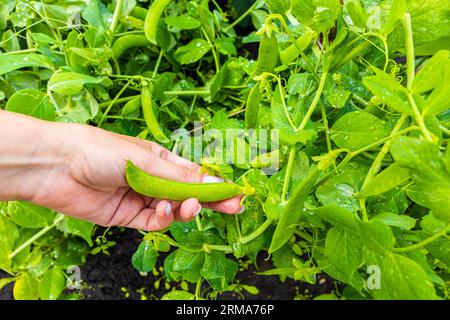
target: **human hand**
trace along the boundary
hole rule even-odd
[[[190,221],[203,207],[226,213],[236,213],[240,211],[240,196],[215,203],[199,203],[197,199],[189,199],[183,202],[170,201],[143,196],[130,189],[125,178],[125,160],[130,160],[138,166],[153,175],[184,182],[217,182],[218,178],[201,175],[199,166],[173,154],[155,143],[113,133],[89,126],[46,122],[5,112],[0,112],[0,126],[2,121],[7,134],[0,140],[11,141],[16,147],[2,148],[10,154],[9,162],[17,164],[9,167],[9,174],[5,174],[8,161],[0,161],[0,178],[4,175],[3,184],[0,179],[0,188],[4,185],[11,190],[8,195],[3,194],[3,200],[23,199],[55,210],[77,218],[90,221],[103,226],[123,226],[150,231],[164,229],[174,221]],[[20,132],[19,136],[7,132]],[[0,201],[2,194],[0,190]]]

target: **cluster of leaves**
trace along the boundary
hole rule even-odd
[[[163,262],[167,280],[197,283],[196,293],[172,292],[165,298],[202,298],[202,281],[208,281],[214,293],[231,289],[238,269],[235,259],[245,257],[255,262],[259,252],[268,251],[275,268],[262,273],[314,283],[320,271],[348,285],[341,295],[346,298],[407,299],[431,299],[448,298],[450,259],[450,153],[447,141],[450,133],[450,20],[450,8],[446,0],[421,1],[385,0],[299,0],[233,1],[181,0],[168,2],[157,25],[156,44],[145,37],[147,7],[158,2],[127,0],[110,2],[97,0],[67,1],[34,1],[8,0],[0,5],[0,100],[5,109],[52,121],[87,123],[120,133],[158,141],[173,150],[184,150],[194,160],[206,154],[201,163],[213,172],[250,185],[257,191],[245,200],[246,212],[232,217],[204,209],[194,222],[173,224],[170,229],[146,234],[131,263],[141,272],[152,271],[161,252],[170,252]],[[42,298],[56,298],[62,290],[63,264],[52,250],[68,254],[78,241],[57,235],[58,244],[41,244],[59,230],[89,239],[92,227],[24,203],[5,204],[0,216],[0,267],[13,273],[18,293],[32,289],[39,280]],[[206,137],[212,142],[226,135],[225,129],[255,129],[250,133],[232,137],[236,149],[227,149],[221,144],[209,144],[195,151],[194,139],[168,140],[171,130],[191,129],[195,121],[220,134]],[[278,129],[281,144],[268,146],[267,154],[251,159],[252,143],[263,129]],[[265,173],[266,159],[276,153],[280,160],[280,170],[270,176]],[[149,111],[141,102],[141,88],[151,89]],[[233,164],[222,161],[244,154],[245,161]],[[26,241],[30,244],[16,256],[11,254]],[[44,227],[45,235],[33,240],[37,229]],[[62,289],[48,294],[46,283]],[[40,258],[39,267],[32,267],[34,255]],[[255,43],[261,43],[256,56]]]

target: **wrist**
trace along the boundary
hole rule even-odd
[[[45,191],[45,184],[55,172],[63,170],[68,161],[69,153],[64,143],[69,131],[64,128],[69,125],[48,122],[25,116],[0,110],[0,126],[2,129],[2,134],[0,137],[0,201],[19,200],[31,201],[37,192]]]

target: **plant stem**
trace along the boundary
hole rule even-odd
[[[105,111],[102,116],[97,126],[97,127],[101,127],[101,126],[106,118],[106,117],[111,109],[115,104],[118,98],[120,97],[130,84],[131,82],[131,80],[129,80],[121,89],[110,103]]]
[[[281,196],[281,200],[283,204],[286,200],[287,193],[289,186],[292,173],[296,150],[296,146],[295,144],[290,147],[290,150],[287,164],[286,171],[284,179],[282,192]]]
[[[202,282],[202,278],[201,278],[197,281],[195,293],[195,297],[196,299],[201,298],[200,293],[201,295],[201,288]]]
[[[115,104],[123,103],[133,99],[140,96],[141,95],[132,95],[134,96],[122,97],[124,98],[119,98],[115,100]],[[105,102],[99,103],[99,108],[101,108],[101,109],[110,105],[111,102],[109,101],[107,102]]]
[[[423,135],[426,139],[429,142],[434,143],[433,139],[425,124],[424,120],[418,108],[413,96],[409,91],[407,94],[408,100],[413,110],[416,122],[417,122]]]
[[[392,252],[403,253],[420,249],[434,241],[441,237],[446,235],[447,232],[450,228],[450,224],[447,224],[444,228],[432,236],[420,242],[410,246],[398,248],[394,248]]]
[[[123,2],[123,0],[116,0],[116,6],[114,12],[112,21],[110,27],[110,31],[114,36],[114,32],[119,20],[120,15]]]
[[[321,77],[318,88],[316,92],[312,102],[309,108],[300,125],[297,129],[297,131],[303,130],[309,120],[317,105],[319,101],[321,95],[323,91],[327,76],[328,72],[329,71],[324,71],[321,76]]]
[[[218,245],[208,244],[204,244],[204,248],[205,247],[208,249],[218,251],[222,251],[228,253],[232,253],[233,251],[230,246],[226,245]]]
[[[52,224],[52,225],[45,227],[38,232],[13,251],[9,256],[9,259],[12,259],[23,250],[49,231],[53,228],[61,221],[64,219],[64,215],[58,215],[60,216],[56,217]]]
[[[271,219],[267,219],[264,223],[260,225],[257,229],[250,234],[241,238],[239,242],[243,244],[247,243],[257,238],[258,237],[272,224],[273,220]]]
[[[413,40],[412,30],[411,19],[410,13],[405,13],[402,20],[405,33],[405,44],[407,57],[406,61],[407,71],[407,86],[408,90],[411,90],[413,81],[415,76],[415,58]]]
[[[247,10],[246,12],[245,12],[236,20],[223,30],[226,32],[233,28],[249,15],[256,7],[259,4],[260,0],[256,0]]]
[[[163,50],[160,50],[155,66],[154,71],[153,69],[152,79],[154,79],[155,78],[157,74],[162,60],[163,54]]]
[[[168,96],[177,95],[187,95],[185,96],[192,95],[208,95],[210,94],[210,90],[181,90],[177,91],[175,90],[173,91],[166,91],[165,90],[164,95],[170,95]]]

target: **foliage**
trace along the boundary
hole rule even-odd
[[[169,230],[147,233],[133,257],[133,267],[142,272],[150,272],[158,262],[160,252],[171,253],[162,261],[166,278],[171,281],[185,281],[196,284],[196,292],[172,291],[164,299],[199,299],[207,296],[201,289],[205,281],[211,286],[210,297],[221,291],[236,290],[237,258],[245,257],[256,263],[257,255],[268,251],[275,268],[262,273],[314,283],[320,271],[349,286],[340,294],[347,298],[400,299],[448,299],[450,260],[450,148],[447,143],[450,132],[450,30],[448,1],[358,0],[317,0],[223,1],[192,0],[162,1],[39,1],[7,0],[0,3],[0,107],[50,121],[86,123],[123,134],[158,141],[171,150],[184,150],[191,160],[201,161],[207,169],[254,188],[256,193],[245,198],[246,212],[232,217],[204,209],[194,222],[173,224]],[[94,226],[27,203],[11,202],[0,205],[0,267],[12,275],[0,282],[0,286],[13,281],[15,299],[63,299],[65,269],[85,261]],[[251,133],[232,138],[239,148],[231,150],[204,144],[202,150],[192,151],[193,140],[169,139],[171,131],[182,128],[191,130],[196,120],[205,128],[223,132],[228,128],[278,129],[281,144],[269,145],[264,155],[251,158]],[[270,176],[265,169],[271,154],[279,156],[281,168]],[[223,163],[229,153],[246,155],[244,163]],[[152,19],[146,19],[148,7],[155,5],[151,11]],[[406,55],[406,64],[398,63]]]

